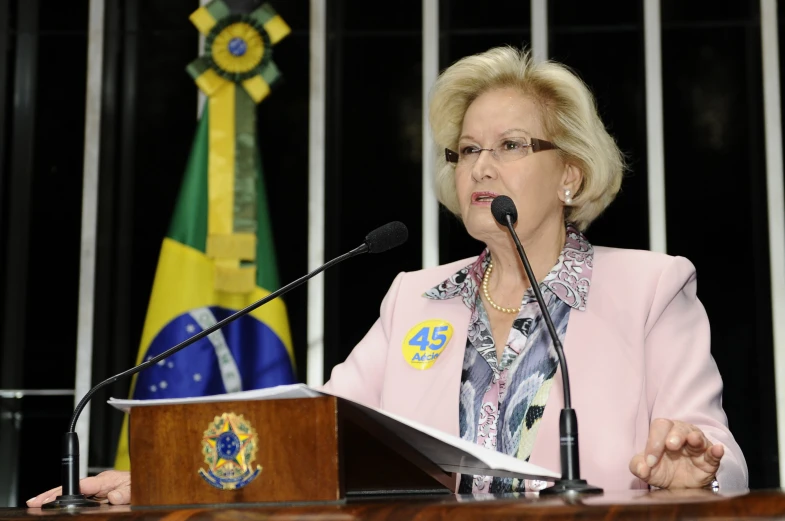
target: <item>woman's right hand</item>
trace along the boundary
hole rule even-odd
[[[81,493],[88,497],[92,497],[97,500],[115,505],[129,504],[131,497],[130,484],[131,486],[130,472],[109,470],[92,477],[80,479],[80,487]],[[62,495],[62,487],[57,487],[41,494],[27,501],[27,506],[31,508],[41,507],[45,503],[55,500],[57,496]]]

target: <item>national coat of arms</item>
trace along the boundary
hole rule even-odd
[[[204,433],[202,441],[202,452],[204,456],[204,461],[208,466],[207,470],[200,468],[198,472],[210,485],[223,490],[232,490],[244,487],[256,478],[262,471],[262,467],[258,465],[254,468],[253,463],[256,455],[258,439],[257,434],[250,424],[243,416],[232,413],[224,413],[220,416],[216,416]]]

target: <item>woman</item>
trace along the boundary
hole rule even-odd
[[[582,233],[616,196],[623,173],[622,155],[598,116],[593,97],[582,81],[561,65],[550,62],[535,64],[528,54],[509,48],[499,48],[460,60],[439,77],[432,96],[430,119],[435,141],[444,149],[435,183],[439,200],[462,220],[469,234],[488,246],[478,257],[416,272],[399,274],[382,303],[380,318],[343,364],[336,366],[324,390],[408,418],[550,469],[559,469],[558,416],[564,404],[557,358],[538,306],[507,230],[496,223],[489,209],[494,196],[511,196],[520,214],[515,228],[526,250],[571,367],[573,404],[580,417],[582,478],[607,490],[647,487],[696,488],[717,484],[724,489],[747,487],[746,462],[728,427],[721,403],[722,381],[710,353],[709,322],[696,294],[695,269],[687,259],[649,252],[593,247]],[[480,476],[460,476],[459,492],[499,492],[542,489],[546,483]],[[111,473],[86,482],[90,490],[112,491],[111,502],[127,500],[127,474]],[[52,490],[27,503],[35,507],[55,494]]]

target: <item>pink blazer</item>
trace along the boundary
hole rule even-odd
[[[629,472],[629,460],[645,448],[651,419],[660,418],[679,420],[699,426],[712,441],[725,444],[726,450],[718,475],[721,488],[746,488],[748,484],[747,466],[742,453],[727,426],[727,419],[722,407],[722,380],[710,351],[710,330],[707,315],[696,295],[696,276],[694,267],[688,259],[644,251],[595,247],[592,281],[586,311],[572,310],[563,346],[570,372],[573,406],[578,414],[581,477],[610,491],[648,486]],[[380,317],[343,363],[336,366],[324,388],[328,392],[400,415],[458,436],[459,389],[470,314],[462,299],[432,300],[421,295],[475,259],[468,259],[430,269],[398,274],[382,303]],[[453,324],[454,332],[441,355],[429,370],[418,370],[407,364],[402,351],[404,336],[414,326],[428,319],[443,319]],[[561,373],[557,371],[529,462],[560,472],[558,421],[563,404]]]

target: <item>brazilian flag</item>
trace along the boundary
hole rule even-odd
[[[216,289],[216,277],[221,277],[220,262],[207,256],[208,202],[208,110],[205,110],[200,122],[169,232],[163,241],[142,337],[137,363],[157,355],[279,288],[278,278],[261,168],[257,169],[255,182],[257,211],[256,272],[255,287],[247,294]],[[137,375],[132,392],[133,399],[157,399],[209,395],[295,383],[293,350],[285,305],[281,299],[276,299]],[[129,469],[126,417],[115,465],[117,469]]]
[[[208,202],[208,110],[204,111],[200,122],[169,231],[163,241],[142,337],[137,363],[157,355],[279,288],[278,278],[261,168],[257,169],[255,182],[257,211],[256,274],[255,287],[247,294],[216,289],[216,277],[221,278],[220,261],[207,256]],[[210,395],[296,383],[291,337],[285,305],[281,299],[274,300],[137,375],[132,392],[133,399],[158,399]],[[117,469],[129,469],[126,417],[115,465]]]
[[[163,241],[137,359],[138,364],[161,353],[278,289],[277,270],[256,132],[256,105],[268,95],[279,74],[270,57],[270,47],[290,32],[284,22],[267,3],[248,15],[233,15],[221,0],[214,0],[193,13],[190,19],[207,38],[206,55],[189,64],[188,71],[208,98],[198,126],[168,234]],[[135,376],[131,393],[134,399],[160,399],[211,395],[295,383],[293,350],[285,305],[281,299],[276,299]],[[116,469],[128,469],[128,419],[126,415],[115,461]]]

